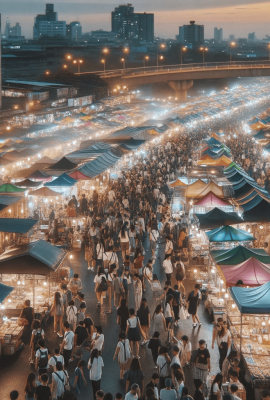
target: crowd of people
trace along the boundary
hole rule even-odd
[[[49,346],[50,340],[28,304],[24,315],[32,328],[30,335],[30,360],[39,377],[32,372],[28,375],[24,391],[20,396],[30,400],[75,400],[87,381],[85,375],[88,368],[94,399],[99,400],[135,400],[139,399],[186,400],[221,399],[221,384],[229,381],[229,391],[222,398],[237,400],[237,390],[243,387],[243,372],[240,367],[239,355],[231,349],[231,338],[227,322],[221,318],[213,327],[212,347],[219,350],[219,372],[211,382],[211,359],[206,340],[200,338],[196,351],[192,350],[189,332],[177,338],[177,329],[190,314],[191,329],[201,328],[198,310],[202,297],[200,285],[196,283],[192,291],[188,291],[184,280],[188,266],[188,226],[191,222],[187,213],[178,218],[172,218],[170,207],[171,193],[167,182],[185,174],[193,166],[193,150],[199,146],[208,131],[194,132],[183,130],[155,146],[147,145],[145,152],[135,157],[133,166],[123,172],[122,178],[110,184],[106,193],[101,195],[95,190],[91,199],[86,199],[84,194],[78,202],[74,195],[69,205],[77,215],[85,215],[86,227],[83,237],[86,260],[95,285],[96,305],[101,314],[116,311],[119,334],[113,358],[118,360],[120,379],[123,383],[123,393],[112,394],[103,392],[102,387],[104,362],[103,358],[105,338],[99,321],[94,321],[90,311],[93,304],[86,304],[85,295],[87,290],[78,274],[74,274],[68,285],[62,283],[54,297],[54,301],[50,313],[54,320],[54,331],[63,343],[51,352]],[[247,167],[246,159],[250,160],[249,168],[254,168],[254,162],[258,160],[257,148],[249,148],[249,140],[245,137],[246,147],[239,149],[232,134],[227,141],[237,162],[242,161],[243,167]],[[155,369],[149,382],[144,382],[144,375],[140,362],[140,346],[150,349],[152,357],[147,366]],[[157,289],[163,294],[156,296],[155,310],[151,316],[145,293],[146,289],[153,291]],[[166,279],[163,291],[154,266],[158,258],[161,262]],[[192,366],[193,386],[189,386],[185,380]],[[18,392],[14,391],[10,394],[11,400],[18,399]],[[269,400],[269,391],[263,391],[262,399]],[[78,365],[71,373],[73,361]]]

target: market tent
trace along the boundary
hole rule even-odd
[[[233,187],[236,199],[244,195],[252,189],[254,188],[265,196],[268,197],[270,197],[269,193],[261,187],[254,181],[248,180],[247,179],[243,177],[240,182],[234,183]]]
[[[19,182],[15,182],[15,185],[19,187],[28,188],[37,187],[41,185],[42,183],[43,182],[32,181],[28,179],[26,179],[24,180]]]
[[[230,159],[224,155],[221,157],[217,159],[213,159],[207,155],[206,155],[202,157],[201,158],[197,163],[199,165],[219,166],[223,166],[225,167],[229,165],[230,165],[231,161],[231,159]]]
[[[91,179],[79,171],[75,171],[71,173],[70,172],[69,176],[77,180],[87,180]]]
[[[218,139],[217,139],[213,137],[212,136],[209,140],[205,140],[206,143],[211,146],[211,145],[220,146],[221,148],[222,144]]]
[[[22,197],[9,195],[0,195],[0,211],[1,211],[10,206],[22,200]]]
[[[235,266],[227,266],[223,265],[219,266],[224,278],[227,287],[234,286],[237,281],[241,279],[246,286],[257,286],[262,285],[270,281],[270,264],[267,265],[252,257],[247,260]]]
[[[241,204],[241,206],[244,210],[244,212],[242,216],[245,222],[258,222],[256,223],[270,222],[270,199],[268,200],[267,200],[263,198],[258,194],[256,196],[249,201],[243,204]]]
[[[0,232],[13,233],[19,233],[23,234],[28,232],[38,221],[38,220],[33,219],[13,218],[0,218]]]
[[[251,241],[256,240],[254,237],[245,231],[240,229],[237,229],[229,225],[228,225],[206,232],[206,234],[210,242],[225,242],[246,241]]]
[[[31,179],[37,181],[47,181],[51,180],[51,177],[47,175],[43,172],[39,170],[36,170],[26,177],[27,179]]]
[[[5,299],[14,289],[14,287],[8,286],[1,283],[0,284],[0,303],[2,303]]]
[[[211,191],[210,192],[206,194],[206,195],[195,203],[194,202],[194,206],[216,207],[223,206],[231,206],[231,204],[221,199],[217,196]]]
[[[22,188],[20,188],[10,183],[6,183],[0,186],[0,193],[7,193],[5,194],[14,193],[19,194],[19,193],[23,194],[23,191],[24,193],[26,189]]]
[[[52,181],[45,184],[44,186],[47,187],[70,187],[74,186],[77,182],[77,180],[73,178],[66,174],[63,174],[59,176],[59,177]]]
[[[262,249],[249,249],[240,245],[236,247],[228,250],[214,250],[210,252],[211,255],[215,261],[219,265],[236,265],[241,263],[247,260],[252,257],[253,257],[265,264],[270,264],[270,256]]]
[[[77,164],[74,163],[65,157],[64,157],[56,163],[46,168],[46,170],[59,170],[66,171],[71,170],[75,168],[76,168]]]
[[[226,168],[225,168],[223,172],[224,172],[224,174],[231,172],[233,169],[242,170],[242,168],[237,164],[235,162],[231,162],[231,164]]]
[[[59,196],[62,194],[58,192],[56,192],[47,187],[43,187],[37,190],[33,191],[32,190],[29,194],[29,195],[34,196],[42,197]]]
[[[237,305],[239,309],[242,314],[265,314],[269,315],[270,303],[270,282],[266,282],[264,285],[254,288],[231,287],[230,290],[231,295]]]
[[[50,271],[54,272],[61,264],[65,258],[66,254],[63,250],[43,240],[39,240],[24,245],[20,245],[5,252],[0,255],[0,273],[17,274],[30,274],[47,275]]]
[[[198,198],[199,197],[201,198],[207,195],[207,194],[212,192],[214,195],[220,198],[223,198],[224,196],[224,195],[223,191],[222,186],[217,185],[212,179],[202,190],[196,197]]]
[[[169,184],[170,187],[175,187],[186,186],[185,182],[184,184],[180,179],[178,179]]]
[[[243,221],[239,215],[235,212],[225,212],[216,207],[214,209],[205,214],[194,214],[199,221],[200,225],[200,229],[205,230],[213,229],[216,228],[220,227],[224,225],[232,225],[236,224],[243,223]]]
[[[53,164],[57,161],[46,156],[45,156],[43,157],[37,161],[36,162],[35,164]]]
[[[193,198],[198,196],[207,185],[206,183],[199,179],[198,180],[191,184],[187,186],[186,195],[187,198]]]

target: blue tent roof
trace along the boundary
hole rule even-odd
[[[232,297],[237,305],[239,309],[242,314],[270,314],[270,281],[265,284],[261,286],[254,288],[232,287],[229,289]]]
[[[254,237],[245,231],[240,229],[237,229],[231,226],[225,226],[206,232],[210,242],[226,242],[245,241],[249,241],[256,240]]]
[[[45,184],[44,186],[49,187],[69,187],[74,186],[75,183],[77,183],[77,180],[64,173],[54,180]]]
[[[0,284],[0,303],[2,303],[7,296],[13,291],[14,287],[12,287],[5,285],[1,283]]]
[[[251,257],[253,257],[261,262],[266,264],[270,264],[270,258],[264,249],[249,249],[241,245],[236,247],[228,250],[214,250],[210,252],[211,255],[214,259],[217,264],[222,265],[236,265],[241,263],[245,261]]]
[[[0,218],[0,232],[19,233],[26,233],[39,221],[34,219],[12,218]]]
[[[208,140],[206,140],[206,143],[211,145],[222,146],[222,143],[213,137],[212,137]]]

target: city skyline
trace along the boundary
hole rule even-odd
[[[270,6],[270,2],[263,0],[259,2],[252,0],[228,0],[225,7],[217,0],[204,0],[203,4],[197,0],[192,0],[187,3],[183,0],[169,0],[165,3],[161,0],[151,0],[146,3],[142,0],[134,0],[132,3],[137,12],[151,12],[155,14],[155,35],[165,38],[175,38],[178,32],[179,26],[187,23],[191,20],[195,20],[197,23],[205,26],[205,38],[213,38],[214,27],[218,26],[223,28],[225,40],[231,33],[238,37],[247,37],[248,33],[252,31],[256,31],[256,37],[260,39],[270,33],[269,18]],[[63,0],[57,0],[53,2],[61,20],[79,20],[83,26],[83,33],[98,29],[111,30],[111,11],[120,4],[127,4],[127,2],[118,2],[114,0],[101,0],[97,3],[84,0],[77,3],[73,1]],[[27,38],[32,38],[33,22],[35,15],[43,12],[45,7],[46,1],[36,0],[30,0],[23,2],[16,0],[10,0],[1,2],[2,22],[8,18],[21,24],[23,33]]]

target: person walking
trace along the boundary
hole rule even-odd
[[[84,376],[84,374],[83,370],[86,365],[86,363],[84,360],[80,360],[78,363],[77,367],[75,369],[74,374],[73,387],[75,395],[80,394],[80,390],[82,387],[87,385],[87,382]]]
[[[231,342],[231,335],[228,329],[227,322],[223,320],[223,324],[221,330],[218,331],[216,338],[220,356],[219,363],[220,371],[222,371],[222,366],[225,359],[227,355],[228,349],[230,348]]]
[[[165,256],[165,260],[163,262],[163,266],[166,276],[166,280],[171,282],[171,276],[173,272],[173,266],[171,260],[171,254],[166,254]]]
[[[26,383],[25,388],[25,400],[35,400],[36,383],[35,377],[35,373],[32,372],[28,374]]]
[[[43,329],[41,329],[41,324],[39,320],[35,319],[32,324],[31,329],[32,327],[32,334],[30,342],[31,354],[29,360],[30,363],[34,363],[35,354],[38,349],[38,343],[39,339],[44,339],[45,334]]]
[[[145,334],[146,341],[144,341],[140,344],[142,345],[146,344],[149,340],[149,336],[150,320],[150,312],[145,298],[143,298],[141,302],[140,308],[138,310],[137,315],[140,321],[141,328]]]
[[[160,333],[157,331],[155,331],[152,338],[150,340],[148,344],[148,348],[151,350],[152,356],[155,366],[154,368],[157,368],[157,360],[159,352],[159,348],[160,349],[162,345],[160,339],[159,340]]]
[[[35,369],[39,371],[38,372],[39,378],[43,373],[47,373],[49,366],[48,361],[49,363],[50,357],[50,350],[48,350],[45,346],[45,341],[44,339],[40,339],[38,342],[38,345],[39,347],[35,355],[36,356],[35,363]]]
[[[158,372],[160,377],[159,380],[159,388],[160,390],[164,388],[165,388],[165,381],[170,375],[170,365],[171,359],[168,354],[168,350],[167,348],[162,346],[159,351],[159,355],[157,359]]]
[[[164,317],[164,315],[162,311],[162,306],[163,305],[159,304],[157,305],[152,317],[153,325],[152,331],[154,332],[158,331],[157,332],[161,333],[165,331],[166,331],[166,321]]]
[[[90,378],[92,386],[93,394],[93,398],[96,399],[96,392],[100,390],[100,386],[102,374],[102,369],[104,365],[103,360],[99,353],[98,349],[93,349],[91,355],[90,359],[89,359],[87,368],[90,370]]]
[[[138,274],[139,273],[135,273],[133,276],[134,295],[135,297],[135,310],[137,311],[139,308],[141,303],[142,297],[142,283]]]
[[[122,259],[124,262],[126,254],[127,255],[129,255],[129,247],[130,245],[128,232],[126,229],[126,228],[125,224],[123,224],[120,231],[119,236],[121,248],[122,254]]]
[[[166,326],[168,333],[168,341],[169,343],[174,335],[173,328],[174,317],[173,306],[174,299],[173,295],[168,295],[166,300],[165,313]]]
[[[139,385],[139,387],[142,394],[144,391],[144,374],[142,370],[140,362],[137,358],[133,358],[131,362],[130,367],[127,371],[126,376],[126,393],[130,390],[133,384],[135,384]]]
[[[130,343],[132,354],[135,357],[140,358],[138,354],[139,354],[139,343],[141,339],[141,334],[145,340],[145,335],[141,328],[140,322],[138,317],[136,316],[135,311],[132,307],[129,311],[129,318],[127,321],[126,335]]]
[[[193,324],[193,328],[197,326],[196,320],[198,323],[200,327],[201,323],[197,314],[199,304],[201,299],[200,286],[199,284],[195,284],[194,290],[190,293],[188,297],[187,302],[188,313],[192,315]]]
[[[127,321],[129,318],[129,312],[128,308],[126,304],[126,299],[122,299],[121,302],[120,306],[117,311],[117,324],[119,325],[120,331],[121,332],[126,332],[127,325]]]
[[[61,296],[60,292],[55,292],[54,297],[54,298],[51,310],[51,315],[53,315],[54,319],[54,332],[57,333],[58,336],[62,338],[63,336],[62,325],[63,321],[64,309],[63,299]],[[59,325],[59,330],[58,328]]]
[[[70,328],[69,322],[67,321],[66,320],[63,324],[64,330],[65,332],[63,341],[60,348],[60,352],[63,352],[64,362],[65,367],[67,368],[69,364],[70,361],[74,361],[73,360],[71,357],[73,348],[74,340],[74,333]]]
[[[185,269],[184,265],[182,261],[180,261],[180,262],[176,264],[176,279],[178,287],[178,290],[181,292],[182,289],[182,294],[184,297],[185,293],[185,288],[183,284],[183,281],[185,277]]]
[[[131,355],[131,351],[129,341],[126,336],[125,332],[121,332],[119,335],[119,341],[117,345],[113,359],[114,361],[117,356],[118,356],[118,361],[120,368],[120,380],[124,380],[123,376],[125,371],[126,371],[129,360],[130,362]]]
[[[65,385],[68,384],[68,380],[69,378],[68,374],[66,370],[63,370],[63,367],[61,362],[57,362],[56,365],[56,371],[52,373],[52,379],[51,390],[53,399],[57,399],[61,398],[61,397],[65,391]]]
[[[77,309],[74,305],[74,301],[72,299],[69,303],[69,306],[68,306],[66,311],[67,321],[64,322],[68,322],[69,326],[72,331],[76,331],[75,330],[77,323]]]
[[[165,388],[161,389],[160,394],[160,400],[176,400],[177,398],[177,397],[176,393],[174,389],[172,389],[172,381],[170,378],[166,378],[165,381]]]

